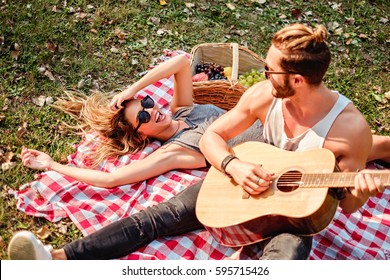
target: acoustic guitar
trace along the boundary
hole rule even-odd
[[[217,240],[224,245],[231,247],[247,245],[266,239],[281,233],[291,233],[301,235],[313,235],[325,229],[331,222],[337,209],[339,201],[332,192],[331,188],[354,187],[354,179],[357,173],[351,172],[332,173],[335,169],[335,158],[332,152],[326,149],[315,149],[302,152],[285,151],[273,146],[259,142],[246,142],[233,148],[237,157],[245,161],[262,164],[264,168],[276,174],[276,178],[268,190],[258,195],[250,196],[230,178],[212,166],[205,178],[199,193],[196,206],[196,215],[199,220],[213,236]],[[390,173],[386,171],[373,171],[373,175],[380,178],[386,186],[390,185]]]

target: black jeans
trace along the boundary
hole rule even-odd
[[[148,208],[140,212],[113,223],[81,239],[77,240],[65,245],[64,249],[68,259],[87,259],[91,260],[108,259],[116,259],[127,255],[148,244],[152,241],[159,237],[180,235],[194,230],[203,228],[203,226],[197,219],[195,213],[196,200],[202,183],[202,181],[189,187],[174,197],[167,201]],[[262,259],[307,259],[311,249],[312,237],[300,237],[290,234],[281,234],[265,242],[258,243],[263,251]]]

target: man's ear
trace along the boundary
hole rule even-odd
[[[306,81],[305,78],[301,75],[297,74],[295,74],[293,78],[293,84],[297,87],[301,87],[304,83],[305,85]]]

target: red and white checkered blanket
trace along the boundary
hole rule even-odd
[[[104,189],[78,182],[69,177],[50,171],[38,174],[34,181],[24,185],[15,194],[18,209],[29,215],[45,218],[55,223],[66,217],[71,219],[84,235],[90,234],[110,223],[168,199],[183,189],[192,185],[206,176],[207,169],[173,171],[138,183],[126,185],[112,189]],[[384,193],[370,199],[360,210],[352,215],[346,215],[338,211],[333,222],[326,230],[315,236],[310,259],[390,259],[390,191],[388,188]],[[122,259],[249,259],[256,258],[256,244],[242,248],[228,248],[221,245],[205,230],[199,230],[184,235],[167,238],[161,238]],[[142,96],[146,94],[152,95],[155,101],[165,110],[169,113],[169,105],[173,92],[173,84],[171,79],[165,79],[137,93]],[[77,146],[77,151],[68,157],[69,165],[81,167],[90,167],[88,155],[99,140],[98,135],[88,134],[83,142]],[[133,155],[123,156],[118,160],[104,161],[95,169],[110,172],[123,165],[142,159],[161,146],[156,140],[143,151]],[[162,60],[178,53],[166,51]]]

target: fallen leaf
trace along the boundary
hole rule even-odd
[[[186,2],[185,5],[187,8],[191,8],[195,7],[195,4],[193,3]]]
[[[57,45],[50,41],[48,41],[47,43],[46,41],[45,47],[46,45],[46,50],[47,48],[50,52],[54,53],[57,49]]]
[[[43,107],[45,103],[46,97],[42,95],[40,96],[32,99],[32,101],[33,103],[38,106]]]
[[[17,163],[15,162],[5,162],[7,163],[2,163],[1,165],[1,169],[4,171],[10,170],[11,169],[17,165]]]
[[[119,51],[119,49],[114,46],[112,46],[110,50],[112,53],[118,53]]]
[[[161,20],[159,17],[150,17],[149,20],[152,24],[157,25],[159,25]]]
[[[84,87],[85,83],[85,79],[82,79],[78,82],[77,87],[79,89],[80,89]]]
[[[166,33],[169,33],[167,34],[172,35],[172,31],[165,28],[162,28],[157,30],[157,35],[161,36]]]
[[[235,10],[236,9],[235,5],[231,3],[227,3],[226,6],[231,10]]]
[[[45,102],[45,104],[50,105],[48,104],[53,104],[54,102],[54,101],[53,97],[49,96],[50,97],[46,97]]]
[[[20,52],[20,47],[18,43],[15,43],[11,45],[10,49],[11,53],[11,57],[16,60],[18,59],[21,51]]]
[[[63,234],[66,234],[68,229],[67,225],[65,224],[60,224],[58,227],[59,232]]]
[[[5,121],[5,115],[4,114],[0,114],[0,124],[4,119]]]
[[[167,3],[165,0],[159,0],[160,4],[160,5],[164,6],[168,4]]]
[[[115,29],[115,34],[120,40],[124,40],[127,39],[127,33],[121,29],[120,28],[116,28],[118,29]]]
[[[75,16],[77,19],[81,19],[81,20],[87,17],[87,14],[82,12],[79,12],[75,14]]]
[[[142,45],[146,46],[148,42],[148,39],[146,38],[142,39],[139,40]]]
[[[300,18],[302,15],[302,10],[298,9],[294,9],[291,11],[291,15],[296,18]]]
[[[49,70],[45,70],[44,75],[50,79],[51,81],[55,81],[55,77],[54,76]]]
[[[44,226],[37,230],[36,235],[41,239],[46,239],[50,236],[51,232],[49,228],[47,227],[49,226],[44,225]]]
[[[128,60],[129,58],[128,53],[126,52],[122,52],[122,54],[121,54],[123,59]]]
[[[14,155],[15,154],[11,151],[6,151],[2,148],[0,146],[0,163],[7,163],[11,162]],[[7,148],[6,150],[8,150]]]

